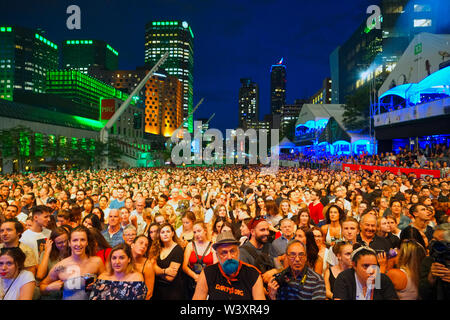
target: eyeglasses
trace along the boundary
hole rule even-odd
[[[290,260],[294,260],[298,257],[299,259],[303,259],[306,258],[306,254],[303,252],[297,254],[292,252],[290,253],[287,254],[287,255]]]

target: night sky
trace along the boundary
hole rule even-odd
[[[294,99],[309,97],[320,88],[325,77],[330,76],[329,55],[336,47],[348,39],[357,27],[370,16],[366,12],[367,6],[379,2],[375,0],[299,0],[295,1],[275,0],[134,0],[123,1],[113,0],[92,0],[88,1],[70,0],[12,0],[3,2],[0,6],[0,20],[2,25],[19,25],[27,27],[39,27],[45,30],[48,39],[58,44],[69,38],[103,39],[119,52],[119,69],[133,69],[144,64],[144,45],[145,23],[154,20],[185,20],[190,24],[194,34],[194,106],[203,96],[205,100],[194,115],[194,119],[207,118],[215,111],[216,115],[209,126],[223,130],[236,127],[238,122],[238,93],[240,85],[240,78],[249,77],[260,86],[260,118],[269,113],[270,101],[270,65],[277,63],[283,56],[287,71],[287,103],[293,103]],[[67,7],[73,3],[81,7],[81,30],[68,30],[65,22],[69,16],[66,12]]]

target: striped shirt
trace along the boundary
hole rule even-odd
[[[304,275],[303,271],[295,280],[289,267],[285,272],[285,276],[282,278],[284,282],[278,290],[277,296],[277,300],[325,300],[326,296],[325,289],[325,284],[322,276],[318,274],[309,268],[307,268],[305,281],[302,284]]]

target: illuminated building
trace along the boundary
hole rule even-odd
[[[284,133],[290,123],[295,122],[298,118],[298,117],[303,105],[309,101],[306,99],[298,99],[294,101],[294,104],[287,104],[282,106],[281,113],[281,117],[280,121],[281,123],[280,128],[283,133]]]
[[[239,102],[239,127],[244,129],[248,127],[248,124],[258,122],[259,118],[259,94],[258,85],[250,79],[246,78],[240,79],[241,85],[238,96]]]
[[[119,53],[110,45],[104,41],[100,40],[71,39],[63,41],[62,46],[62,69],[74,69],[87,74],[89,67],[97,67],[108,70],[116,70],[118,67],[118,57]]]
[[[425,32],[440,34],[450,34],[450,26],[448,22],[448,15],[443,12],[450,13],[450,2],[446,0],[379,0],[373,4],[380,5],[381,15],[377,20],[381,23],[381,29],[376,29],[376,22],[368,27],[366,22],[367,16],[358,28],[347,41],[335,49],[330,56],[330,67],[332,82],[332,103],[345,103],[346,96],[354,94],[357,89],[374,82],[377,90],[389,74],[395,67],[404,51],[415,36],[420,33]]]
[[[182,85],[183,127],[188,128],[189,132],[193,132],[193,117],[191,113],[193,109],[193,76],[194,56],[193,45],[194,35],[190,26],[186,21],[152,21],[146,24],[145,33],[145,64],[151,67],[156,64],[163,54],[168,51],[170,57],[160,66],[169,74],[178,78]]]
[[[332,86],[332,82],[330,78],[327,78],[323,80],[323,84],[322,88],[317,91],[310,99],[310,103],[315,104],[331,104],[331,95],[332,91],[331,86]]]
[[[281,108],[286,102],[286,67],[283,63],[283,58],[276,64],[271,66],[270,72],[271,74],[271,114],[280,114]]]
[[[151,134],[169,136],[182,124],[182,91],[182,83],[175,77],[160,69],[147,82],[139,94],[139,99],[136,99],[137,105],[145,109],[144,125],[144,132]],[[150,67],[139,67],[135,70],[106,70],[98,68],[89,68],[89,74],[109,85],[123,92],[130,94],[150,70]]]
[[[16,26],[0,26],[0,98],[13,101],[15,92],[26,92],[43,93],[46,89],[46,74],[48,70],[54,69],[58,69],[58,45],[44,37],[42,31]]]

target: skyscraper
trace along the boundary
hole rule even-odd
[[[87,74],[89,67],[97,67],[109,70],[116,70],[118,67],[118,52],[103,40],[81,40],[67,40],[62,43],[62,69],[74,69]]]
[[[183,90],[183,126],[189,130],[189,132],[193,132],[193,117],[191,113],[193,108],[193,67],[194,63],[193,54],[193,42],[194,36],[191,28],[186,21],[154,21],[147,23],[145,31],[145,64],[151,67],[157,62],[166,51],[169,51],[169,57],[161,67],[166,70],[169,74],[175,76],[181,81]]]
[[[58,69],[58,46],[44,37],[42,31],[16,26],[2,26],[0,29],[0,98],[13,101],[14,92],[30,92],[43,93],[46,89],[46,74],[48,70],[54,69]]]
[[[282,106],[286,103],[286,68],[283,64],[283,57],[276,65],[272,65],[270,70],[271,74],[271,114],[280,114]]]
[[[258,122],[259,118],[259,94],[258,85],[249,78],[240,78],[241,86],[239,92],[239,128],[246,128],[250,126],[248,124]]]

